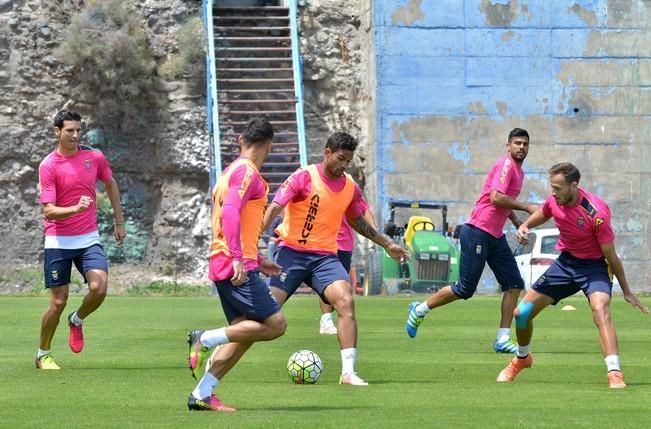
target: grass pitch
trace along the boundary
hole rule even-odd
[[[67,327],[63,319],[53,343],[53,355],[62,371],[36,371],[33,363],[38,341],[40,318],[48,299],[44,297],[0,297],[0,363],[0,427],[101,428],[180,428],[184,427],[255,428],[317,427],[322,428],[485,427],[495,428],[532,427],[631,428],[648,427],[651,398],[651,318],[630,307],[621,297],[614,297],[612,308],[619,335],[622,366],[628,388],[618,391],[608,390],[604,364],[598,347],[598,335],[585,300],[577,297],[563,301],[577,307],[577,311],[560,311],[560,306],[548,308],[537,318],[533,344],[534,366],[522,373],[514,384],[497,384],[494,379],[511,357],[491,352],[498,321],[499,297],[478,297],[432,311],[421,326],[417,339],[408,339],[404,330],[407,305],[413,298],[360,298],[356,300],[359,328],[357,371],[371,383],[366,389],[338,385],[340,359],[336,337],[318,335],[319,312],[316,297],[293,297],[284,308],[289,325],[286,335],[276,341],[256,344],[216,390],[223,401],[240,409],[236,414],[188,412],[185,401],[195,384],[186,365],[186,329],[211,328],[225,324],[219,301],[211,297],[108,297],[100,310],[85,322],[86,349],[77,356],[67,348]],[[284,369],[289,356],[298,349],[311,349],[321,356],[325,372],[317,385],[293,385]],[[68,310],[77,307],[80,297],[71,297]]]

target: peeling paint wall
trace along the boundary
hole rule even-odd
[[[524,165],[526,177],[520,200],[541,201],[548,195],[547,169],[555,162],[573,161],[582,172],[581,186],[603,197],[612,208],[618,253],[623,257],[631,288],[651,290],[651,215],[651,30],[651,2],[640,0],[387,0],[375,2],[376,48],[376,163],[368,180],[376,191],[376,210],[387,216],[386,202],[391,198],[410,199],[449,200],[451,224],[467,220],[484,178],[494,161],[503,154],[508,131],[515,126],[526,128],[531,134],[530,154]],[[488,279],[484,287],[493,287]]]

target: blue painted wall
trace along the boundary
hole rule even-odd
[[[451,222],[462,222],[468,217],[489,167],[502,154],[508,131],[515,126],[527,128],[532,136],[532,148],[525,166],[527,177],[521,199],[542,200],[547,194],[547,169],[555,162],[569,160],[578,165],[584,176],[583,187],[601,194],[621,214],[614,219],[620,253],[632,264],[642,267],[651,260],[649,187],[651,156],[649,147],[651,107],[651,36],[647,25],[651,20],[651,5],[646,1],[602,0],[385,0],[375,2],[377,92],[376,96],[377,140],[375,151],[377,202],[383,217],[387,215],[386,205],[389,199],[410,199],[451,200]],[[635,278],[646,287],[651,287],[651,277],[646,270]]]

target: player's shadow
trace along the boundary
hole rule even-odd
[[[310,411],[319,412],[327,410],[355,410],[370,409],[374,407],[358,406],[302,406],[282,407],[278,407],[274,406],[272,407],[266,407],[246,408],[238,407],[238,410],[243,410],[248,409],[254,411],[268,410],[271,411],[292,411],[301,412]]]

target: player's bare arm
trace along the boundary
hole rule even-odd
[[[516,234],[516,238],[520,244],[524,245],[528,244],[528,237],[529,229],[541,225],[550,219],[544,215],[542,209],[539,208],[532,214],[519,226]]]
[[[514,226],[517,228],[522,224],[522,221],[520,220],[515,212],[516,211],[511,211],[509,218]]]
[[[349,223],[357,233],[369,239],[375,243],[383,247],[392,258],[400,262],[404,258],[408,257],[408,252],[400,246],[384,235],[379,233],[364,217],[363,214],[354,219],[348,219]]]
[[[272,202],[266,210],[264,215],[262,227],[261,231],[266,231],[270,226],[274,218],[279,215],[284,208],[275,202]]]
[[[631,290],[627,281],[621,260],[617,254],[615,249],[614,242],[612,242],[603,244],[600,246],[611,270],[619,282],[626,301],[634,307],[646,314],[648,314],[649,310],[637,297]]]
[[[93,201],[91,197],[87,196],[82,196],[77,204],[73,206],[65,207],[59,207],[52,203],[43,204],[43,212],[46,218],[50,220],[61,220],[66,219],[85,210],[89,208]]]
[[[127,234],[126,227],[123,215],[121,211],[119,187],[114,178],[111,178],[108,182],[104,182],[107,195],[112,206],[114,217],[114,238],[120,243],[126,238]]]
[[[532,214],[538,209],[538,205],[520,202],[499,191],[493,190],[490,195],[490,199],[491,203],[499,207],[508,209],[524,211],[530,214]]]

